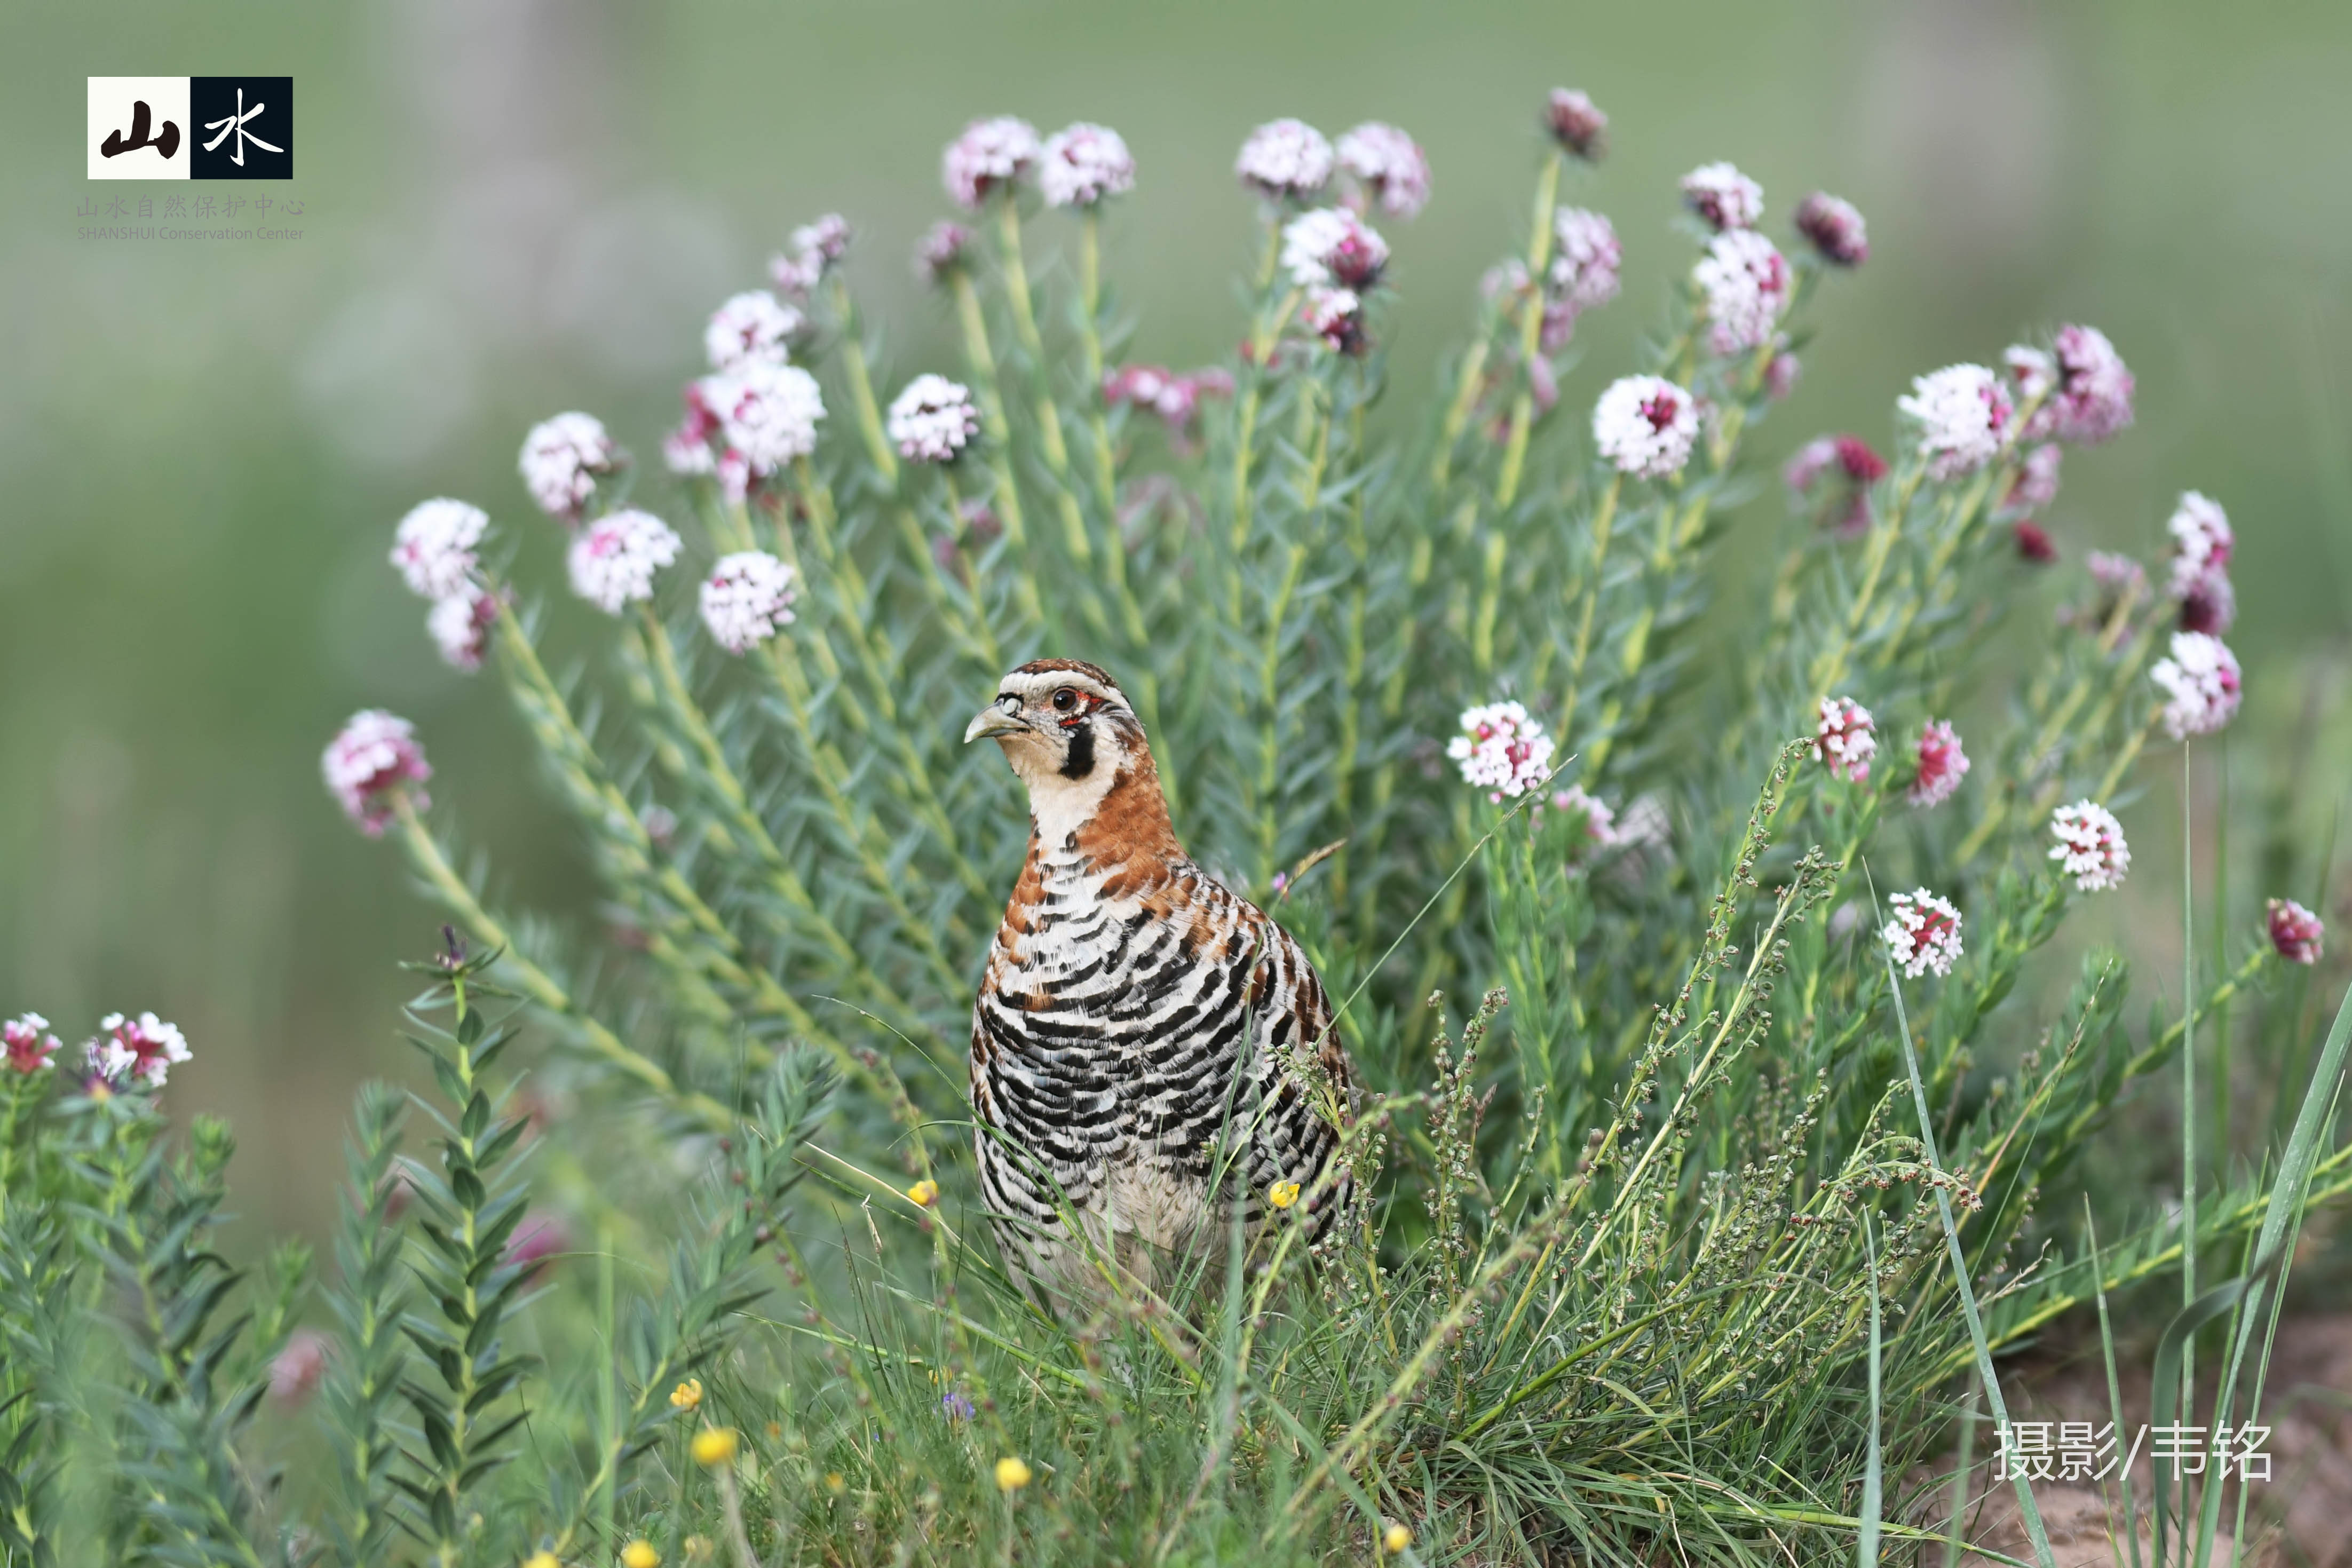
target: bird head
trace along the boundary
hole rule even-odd
[[[1151,795],[1157,798],[1157,782],[1142,727],[1126,696],[1104,669],[1077,660],[1048,659],[1024,664],[1003,677],[995,699],[974,717],[965,731],[965,742],[995,739],[1015,773],[1027,786],[1040,832],[1052,843],[1086,821],[1123,776],[1150,774]]]

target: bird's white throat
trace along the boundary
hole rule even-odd
[[[1101,756],[1086,777],[1073,780],[1053,771],[1032,772],[1020,766],[1021,759],[1015,759],[1016,770],[1022,772],[1029,791],[1031,814],[1040,843],[1050,852],[1064,849],[1071,835],[1091,818],[1114,784],[1122,758],[1114,752]]]

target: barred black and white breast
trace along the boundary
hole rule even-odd
[[[983,1189],[1006,1260],[1046,1300],[1099,1300],[1108,1268],[1150,1283],[1174,1256],[1224,1244],[1234,1188],[1243,1189],[1246,1224],[1264,1224],[1278,1184],[1299,1184],[1297,1219],[1318,1235],[1349,1196],[1345,1170],[1331,1171],[1353,1089],[1325,991],[1301,950],[1269,917],[1194,865],[1176,839],[1143,729],[1118,686],[1094,665],[1055,658],[1012,671],[965,737],[996,739],[1030,793],[1032,828],[1027,858],[990,954],[974,1008],[970,1086]],[[1220,1146],[1239,1153],[1239,1166],[1216,1164]],[[1063,1211],[1073,1211],[1084,1235],[1073,1236]]]

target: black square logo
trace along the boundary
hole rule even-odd
[[[188,80],[192,179],[289,179],[293,174],[293,110],[291,77],[190,77]]]

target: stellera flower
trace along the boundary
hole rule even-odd
[[[2027,429],[2028,436],[2085,445],[2104,442],[2134,422],[2135,379],[2111,342],[2098,329],[2072,323],[2057,330],[2048,353],[2022,345],[2011,348],[2006,356],[2021,403],[2039,395],[2042,400]]]
[[[1789,272],[1784,259],[1768,238],[1749,228],[1732,228],[1717,236],[1691,274],[1702,298],[1710,349],[1720,356],[1759,349],[1771,341],[1775,326],[1789,300]]]
[[[1318,287],[1308,289],[1301,313],[1302,322],[1333,352],[1350,355],[1360,354],[1370,342],[1364,326],[1362,300],[1354,290],[1343,288]]]
[[[745,551],[720,557],[698,591],[699,611],[707,630],[722,647],[739,656],[773,637],[780,626],[795,619],[792,607],[797,597],[796,574],[791,564],[761,551]]]
[[[1865,224],[1861,213],[1849,202],[1818,190],[1802,198],[1793,217],[1797,231],[1811,242],[1823,259],[1833,265],[1847,268],[1859,267],[1868,257],[1868,247]]]
[[[2236,714],[2242,698],[2241,667],[2233,653],[2219,638],[2201,632],[2175,632],[2170,640],[2169,656],[2155,662],[2149,678],[2168,697],[2161,713],[2168,733],[2176,740],[2219,731]]]
[[[1574,156],[1596,163],[1606,153],[1608,117],[1583,90],[1555,87],[1548,96],[1544,123],[1563,150]]]
[[[1933,721],[1925,726],[1916,748],[1916,772],[1906,793],[1910,805],[1923,808],[1933,807],[1951,798],[1971,765],[1954,726],[1948,721]]]
[[[1928,973],[1947,976],[1962,952],[1960,912],[1954,904],[1922,887],[1910,893],[1895,893],[1889,900],[1893,913],[1882,934],[1895,963],[1908,978],[1918,978]]]
[[[578,521],[594,493],[599,479],[618,472],[626,460],[600,421],[586,413],[572,411],[558,415],[534,426],[527,435],[519,458],[519,469],[536,504],[548,514],[568,522]]]
[[[904,458],[915,461],[945,464],[958,456],[979,432],[982,419],[966,385],[928,372],[914,378],[893,401],[887,412],[887,434]]]
[[[1595,211],[1564,206],[1554,217],[1554,255],[1547,270],[1546,282],[1556,301],[1566,309],[1570,321],[1586,310],[1608,302],[1619,293],[1622,247],[1610,218]]]
[[[487,531],[489,520],[482,509],[455,499],[438,498],[421,502],[403,517],[395,531],[395,543],[389,556],[411,591],[423,597],[437,600],[465,589],[478,565],[477,548]]]
[[[751,475],[769,476],[814,450],[817,427],[825,414],[821,389],[813,375],[796,365],[755,361],[701,380],[699,395],[719,423],[719,430],[730,452],[740,455]]]
[[[1916,426],[1918,456],[1926,462],[1929,477],[1942,482],[1972,473],[1999,453],[2013,410],[2007,393],[1995,374],[1980,365],[1957,363],[1915,378],[1911,394],[1898,400],[1897,407]]]
[[[704,341],[707,358],[713,371],[730,372],[753,363],[783,363],[789,362],[791,339],[802,329],[803,318],[798,310],[780,302],[772,292],[762,289],[739,293],[723,301],[708,321]]]
[[[134,1019],[118,1012],[100,1019],[101,1036],[89,1042],[88,1052],[91,1064],[112,1083],[143,1083],[159,1088],[165,1084],[170,1067],[193,1059],[182,1030],[148,1011]]]
[[[2124,883],[2131,856],[2118,820],[2104,806],[2086,799],[2056,807],[2050,821],[2050,831],[2056,841],[2048,857],[2060,864],[2061,874],[2073,877],[2079,892],[2110,890]]]
[[[992,193],[1011,190],[1039,159],[1042,150],[1035,128],[1016,117],[1002,116],[974,120],[942,153],[942,178],[949,195],[961,205],[976,211]]]
[[[1820,702],[1813,750],[1815,758],[1827,767],[1832,777],[1858,784],[1867,782],[1877,746],[1871,712],[1849,697],[1823,697]]]
[[[1234,173],[1243,183],[1270,199],[1299,199],[1316,195],[1328,183],[1335,166],[1335,155],[1331,144],[1318,131],[1297,119],[1284,118],[1258,126],[1245,141],[1236,159]]]
[[[1119,133],[1105,126],[1077,121],[1057,132],[1045,142],[1038,164],[1039,188],[1048,205],[1058,207],[1093,207],[1108,196],[1131,191],[1135,179],[1135,163]]]
[[[1681,185],[1685,205],[1717,231],[1752,228],[1763,214],[1763,195],[1760,185],[1727,161],[1702,165],[1682,177]]]
[[[1592,431],[1597,450],[1624,474],[1662,479],[1678,474],[1689,458],[1699,426],[1695,403],[1687,390],[1657,376],[1633,375],[1615,381],[1597,400],[1592,418]]]
[[[478,669],[486,654],[489,631],[500,613],[500,602],[496,593],[470,584],[457,593],[436,601],[427,616],[426,627],[444,662],[468,674]]]
[[[1448,742],[1447,756],[1457,763],[1465,782],[1488,791],[1490,801],[1498,803],[1507,796],[1517,796],[1538,785],[1548,774],[1555,745],[1539,722],[1529,716],[1524,706],[1515,700],[1474,706],[1461,714],[1459,732]]]
[[[327,747],[322,756],[323,779],[353,822],[369,837],[380,836],[394,816],[394,798],[404,793],[419,811],[429,805],[429,797],[419,787],[433,773],[408,721],[383,710],[369,710],[355,713]]]
[[[2307,965],[2315,963],[2321,954],[2325,925],[2317,915],[2294,900],[2271,899],[2266,909],[2266,930],[2275,951],[2284,962]]]
[[[1364,195],[1393,217],[1412,218],[1428,203],[1432,179],[1426,157],[1409,134],[1392,125],[1369,121],[1342,134],[1336,145],[1337,163],[1358,183]]]
[[[916,256],[916,268],[919,276],[935,286],[944,286],[955,273],[965,266],[971,236],[965,226],[951,220],[943,219],[934,223],[919,241]]]
[[[583,530],[573,540],[567,555],[567,569],[575,593],[607,614],[618,616],[628,604],[651,599],[656,571],[675,562],[683,544],[677,533],[659,519],[643,511],[632,510],[609,514]]]
[[[56,1052],[61,1047],[57,1036],[47,1033],[48,1020],[37,1014],[28,1012],[0,1025],[0,1064],[18,1074],[27,1076],[52,1067]]]
[[[1281,263],[1294,284],[1301,288],[1335,287],[1362,291],[1375,284],[1389,259],[1389,248],[1381,236],[1344,206],[1312,209],[1290,220],[1283,228]]]

